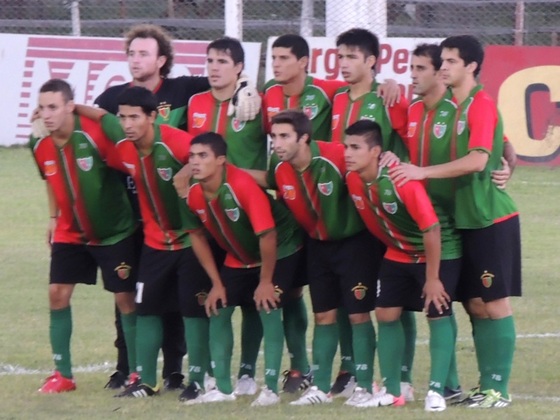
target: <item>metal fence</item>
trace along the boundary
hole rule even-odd
[[[560,2],[556,0],[385,0],[242,0],[242,26],[243,40],[265,42],[269,36],[292,32],[308,36],[334,36],[339,32],[354,26],[368,27],[383,37],[442,37],[459,34],[476,34],[485,44],[526,45],[558,45],[560,28]],[[164,26],[178,39],[212,39],[223,35],[227,15],[224,0],[82,0],[0,0],[0,32],[33,34],[107,36],[120,36],[129,27],[137,23],[150,22]]]

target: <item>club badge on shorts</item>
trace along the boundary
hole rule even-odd
[[[354,295],[357,300],[363,300],[366,296],[366,295],[368,288],[367,286],[364,286],[361,282],[356,286],[351,289],[354,294]]]
[[[275,286],[275,292],[274,292],[276,297],[279,298],[280,298],[283,293],[284,293],[282,289],[275,285],[274,288]]]
[[[208,295],[207,293],[203,291],[196,294],[195,297],[197,298],[197,302],[200,306],[204,306],[205,304],[206,298],[207,300]]]
[[[123,280],[129,279],[131,268],[132,267],[128,265],[124,262],[120,262],[122,263],[113,270],[116,271],[119,278]]]
[[[483,274],[482,274],[480,278],[484,287],[489,288],[492,286],[494,275],[485,270]]]

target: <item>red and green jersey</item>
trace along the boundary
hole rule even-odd
[[[253,120],[243,122],[232,116],[226,115],[230,100],[224,101],[219,101],[213,97],[210,90],[193,96],[189,102],[187,121],[187,130],[194,136],[208,132],[215,132],[221,134],[227,142],[227,161],[241,168],[262,170],[266,169],[267,149],[267,143],[261,113]]]
[[[194,183],[191,187],[188,194],[187,203],[192,212],[197,215],[199,220],[187,227],[190,231],[195,230],[203,226],[216,240],[221,247],[227,251],[225,266],[236,268],[248,268],[260,266],[261,260],[259,242],[259,236],[274,229],[277,235],[277,258],[280,259],[293,254],[302,247],[302,234],[288,210],[281,204],[275,201],[259,187],[250,175],[231,164],[227,164],[224,171],[223,182],[215,196],[209,200],[205,197],[200,183]]]
[[[297,171],[289,162],[281,162],[276,154],[272,155],[267,176],[267,183],[275,189],[300,225],[312,238],[320,240],[340,240],[354,235],[363,230],[364,226],[354,207],[347,188],[344,177],[346,170],[344,155],[344,146],[339,143],[330,143],[318,141],[310,141],[312,157],[310,165],[303,172]]]
[[[394,261],[408,263],[424,263],[426,259],[423,237],[424,232],[439,224],[437,216],[426,191],[422,184],[417,181],[411,181],[400,187],[395,186],[389,177],[387,168],[381,168],[377,179],[370,183],[364,183],[356,172],[349,172],[346,176],[346,180],[351,197],[358,212],[369,231],[379,238],[387,247],[386,258]],[[442,259],[451,258],[442,253]]]
[[[338,89],[346,85],[345,82],[337,80],[325,80],[307,76],[305,82],[304,89],[302,93],[298,95],[288,96],[284,94],[283,85],[271,79],[265,86],[263,100],[263,109],[265,113],[266,126],[267,132],[270,132],[270,125],[272,117],[283,110],[290,109],[300,109],[308,116],[312,123],[312,138],[315,140],[321,140],[328,141],[331,136],[330,130],[331,112],[333,98]]]
[[[50,136],[41,139],[31,138],[30,146],[41,175],[52,188],[59,212],[57,223],[53,238],[53,242],[94,245],[112,245],[131,235],[134,231],[137,225],[123,185],[119,180],[118,174],[113,168],[124,170],[114,146],[105,135],[100,124],[84,117],[74,116],[74,130],[68,142],[61,148],[57,147]]]
[[[383,99],[377,96],[378,83],[374,82],[372,86],[371,91],[354,100],[350,98],[350,88],[347,86],[339,89],[334,98],[332,112],[332,120],[331,124],[332,132],[332,142],[344,142],[344,130],[354,123],[359,120],[366,119],[377,122],[381,127],[383,139],[383,150],[388,150],[393,152],[403,160],[409,156],[403,141],[406,137],[407,133],[407,122],[408,102],[405,97],[401,95],[400,102],[391,107],[386,107],[383,103]]]
[[[482,86],[478,85],[470,93],[468,98],[459,105],[454,126],[454,135],[456,139],[457,158],[461,158],[474,150],[478,150],[488,154],[489,158],[486,167],[481,171],[456,178],[455,215],[456,227],[460,229],[475,229],[487,227],[518,213],[514,202],[504,189],[500,189],[492,182],[491,171],[502,168],[501,159],[503,154],[504,140],[503,125],[495,103],[489,95],[482,90]]]
[[[408,113],[408,137],[407,141],[411,163],[423,167],[446,163],[456,159],[456,145],[453,139],[453,128],[456,116],[457,107],[453,101],[451,91],[447,91],[443,98],[431,109],[427,109],[423,101],[419,98],[411,103]],[[442,242],[442,252],[446,255],[454,255],[449,258],[459,258],[462,252],[461,237],[455,226],[454,216],[455,212],[455,181],[452,177],[443,179],[430,179],[423,182],[432,201],[440,222]]]
[[[104,129],[116,143],[116,148],[120,158],[136,185],[143,223],[145,244],[154,249],[171,251],[185,248],[191,245],[189,236],[186,230],[186,226],[192,216],[188,210],[183,199],[179,198],[173,184],[173,177],[188,161],[190,147],[191,135],[181,130],[165,125],[154,124],[155,135],[154,142],[150,154],[142,157],[132,141],[125,139],[117,117],[107,113],[102,120]]]

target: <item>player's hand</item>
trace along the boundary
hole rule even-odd
[[[390,151],[385,151],[380,155],[379,164],[381,168],[386,167],[390,167],[401,164],[400,163],[400,158],[392,152]]]
[[[46,233],[46,241],[49,248],[52,247],[52,242],[54,237],[54,233],[56,228],[58,218],[52,218],[52,216],[49,220]]]
[[[424,168],[412,164],[404,163],[400,163],[399,165],[389,169],[389,174],[394,184],[395,184],[399,187],[403,186],[407,182],[411,180],[421,180],[425,179]]]
[[[261,281],[255,290],[254,295],[254,301],[255,301],[257,310],[265,310],[267,314],[273,309],[277,309],[277,303],[280,302],[280,298],[276,292],[275,285],[271,282],[263,282]]]
[[[207,298],[205,302],[205,307],[208,318],[213,315],[211,314],[218,315],[218,305],[220,301],[223,308],[227,307],[226,288],[222,285],[218,286],[214,285],[210,291]]]
[[[501,158],[502,164],[502,169],[491,171],[491,175],[493,183],[500,189],[505,189],[508,181],[511,176],[511,170],[509,165],[506,159],[503,157]]]
[[[192,177],[191,169],[189,164],[187,164],[177,172],[173,178],[173,185],[175,188],[179,197],[184,198],[188,196],[190,185],[191,175]]]
[[[42,118],[38,117],[38,118],[33,119],[31,123],[32,132],[32,136],[36,138],[43,138],[48,136],[51,134],[50,132],[46,127]]]
[[[249,121],[255,119],[261,110],[261,105],[262,99],[256,87],[245,74],[241,74],[236,85],[236,89],[228,107],[227,115],[232,117],[235,113],[236,118],[241,121]]]
[[[385,106],[391,107],[395,104],[400,102],[401,94],[401,90],[397,82],[393,79],[386,79],[383,83],[378,86],[377,91],[377,96],[382,98]]]
[[[449,296],[445,290],[443,285],[441,281],[437,278],[427,280],[424,286],[422,296],[425,299],[424,310],[427,314],[430,304],[433,304],[439,314],[442,314],[445,309],[446,311],[449,307],[449,303],[451,300]]]

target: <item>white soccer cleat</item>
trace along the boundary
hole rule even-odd
[[[425,399],[425,411],[432,412],[438,412],[446,410],[446,402],[444,397],[438,393],[432,390],[429,390]]]
[[[311,386],[299,399],[294,401],[290,402],[290,405],[300,406],[321,404],[326,403],[332,403],[332,397],[328,394],[324,393],[323,391],[319,390],[317,386]]]
[[[275,405],[280,403],[280,397],[274,392],[268,388],[269,387],[264,386],[256,400],[254,400],[251,404],[252,407],[261,407]]]
[[[403,395],[397,397],[387,392],[384,386],[378,393],[374,394],[373,398],[369,399],[361,404],[356,405],[356,407],[364,408],[371,407],[376,407],[389,406],[400,407],[405,405],[405,399]]]
[[[208,403],[224,402],[228,402],[235,401],[237,397],[233,394],[227,394],[223,393],[217,389],[214,389],[204,394],[200,394],[197,398],[190,400],[186,401],[186,405],[190,405]]]
[[[205,373],[204,378],[204,391],[207,392],[208,392],[216,388],[216,379],[208,374],[209,373]]]
[[[258,387],[255,379],[246,374],[244,374],[238,379],[234,389],[233,393],[238,396],[245,395],[256,395]]]
[[[373,398],[374,396],[365,389],[360,387],[356,387],[353,394],[352,395],[344,404],[350,406],[357,406],[364,403],[369,400]]]
[[[338,375],[331,387],[330,394],[335,398],[344,398],[348,399],[352,396],[357,385],[355,377],[348,372],[345,372]]]
[[[407,382],[401,382],[400,385],[401,393],[404,397],[406,402],[411,402],[415,401],[414,394],[414,389],[411,383]]]

